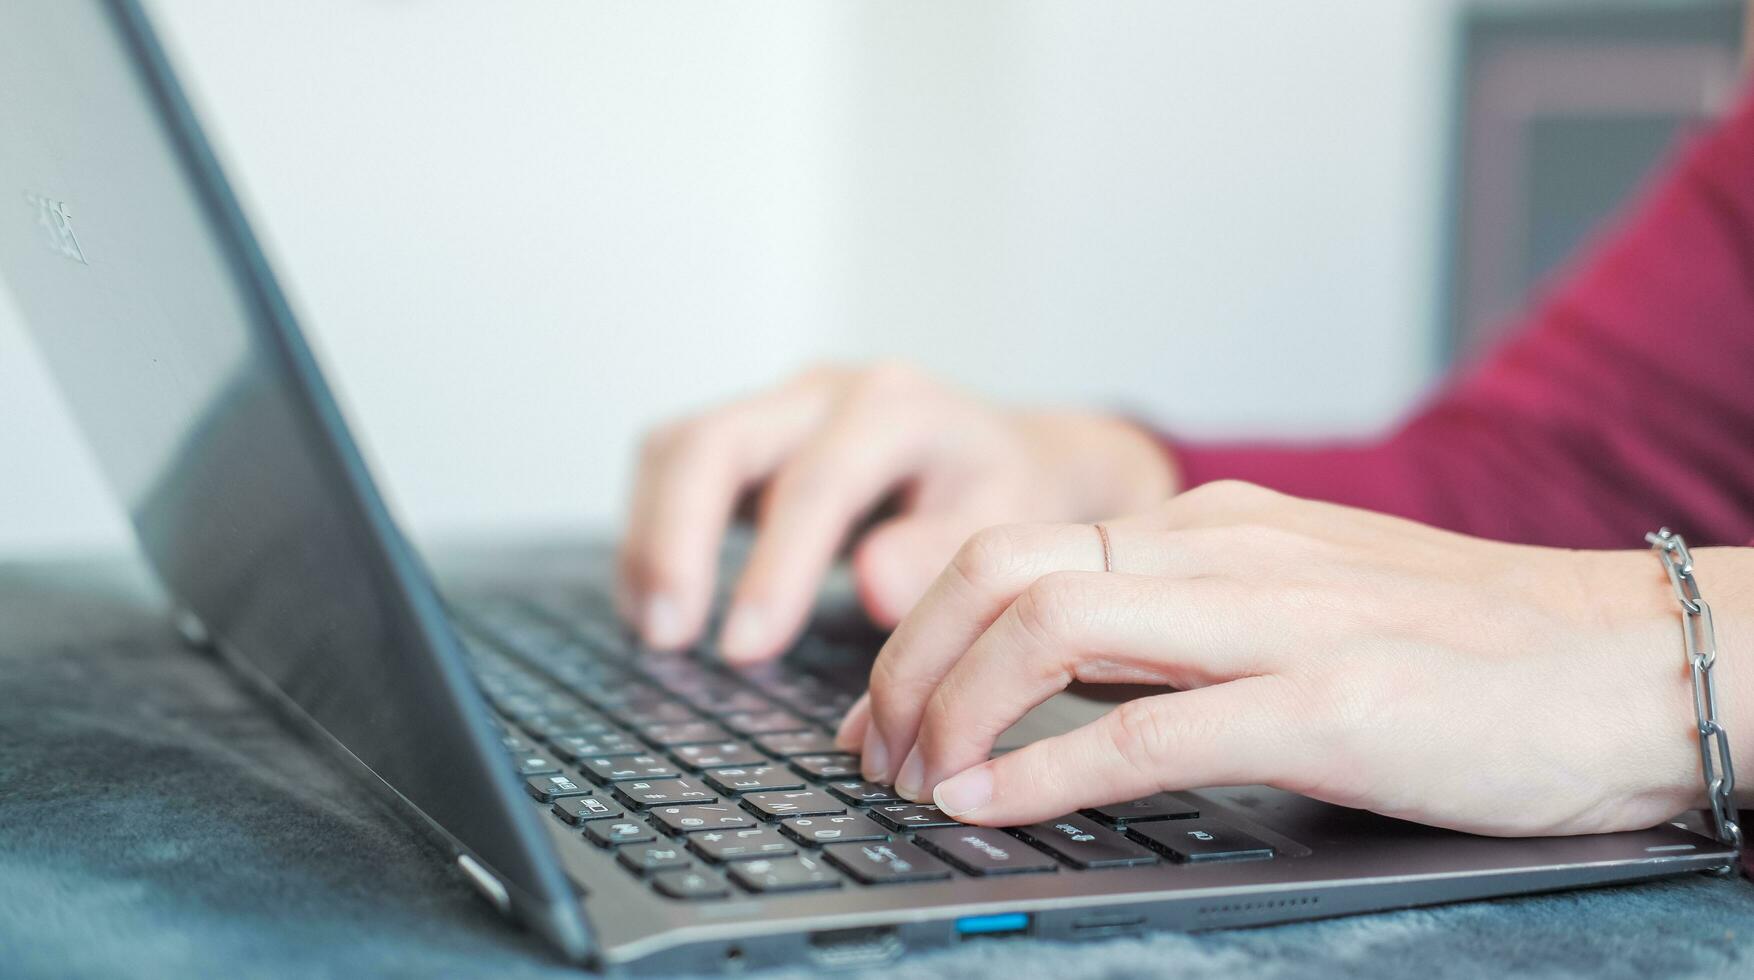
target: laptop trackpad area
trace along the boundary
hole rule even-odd
[[[995,751],[1007,752],[1055,735],[1062,735],[1097,720],[1114,709],[1115,701],[1103,701],[1066,691],[1066,694],[1055,694],[1022,717],[999,738]],[[1161,689],[1150,689],[1161,694]]]

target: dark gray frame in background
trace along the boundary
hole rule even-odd
[[[1745,6],[1738,0],[1473,0],[1458,11],[1443,213],[1436,359],[1441,367],[1479,352],[1504,331],[1550,273],[1590,240],[1669,156],[1677,136],[1709,120],[1734,97]]]

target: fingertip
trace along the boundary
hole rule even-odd
[[[866,536],[854,550],[851,560],[855,587],[860,603],[874,622],[885,628],[894,628],[926,592],[947,557],[940,539],[949,540],[950,536],[937,528],[924,526],[919,520],[900,520],[876,529]]]
[[[683,614],[681,604],[673,594],[666,592],[659,592],[646,597],[641,605],[640,624],[642,638],[646,645],[656,650],[665,651],[675,650],[687,645],[690,639],[688,627]]]
[[[895,593],[893,563],[881,537],[867,537],[854,551],[851,561],[856,595],[862,607],[873,622],[884,629],[893,629],[900,621],[905,611],[895,600]]]
[[[861,773],[866,780],[874,782],[886,782],[888,777],[887,768],[889,758],[887,745],[873,719],[867,725],[863,740],[863,748],[861,760]]]
[[[925,775],[925,764],[917,745],[908,752],[897,774],[894,785],[896,792],[904,798],[917,803],[925,802],[927,797],[922,791]]]
[[[835,737],[835,747],[848,752],[858,752],[861,748],[866,727],[869,721],[870,707],[869,693],[860,696],[846,714],[837,729]]]
[[[994,775],[990,763],[974,767],[938,784],[932,795],[933,802],[945,814],[964,822],[975,823],[983,820],[994,799]]]
[[[734,603],[727,615],[718,637],[718,648],[721,656],[732,664],[753,664],[770,658],[777,653],[777,644],[773,642],[770,618],[762,606],[745,600]]]

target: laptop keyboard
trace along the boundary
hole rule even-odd
[[[1272,858],[1272,846],[1203,815],[1189,800],[1165,792],[1024,827],[997,829],[964,826],[931,805],[903,801],[890,786],[860,779],[857,757],[835,750],[831,732],[856,695],[803,670],[781,666],[734,672],[702,656],[643,654],[628,641],[606,607],[565,608],[519,599],[492,599],[458,609],[467,656],[497,720],[509,761],[531,797],[580,834],[581,845],[613,852],[617,865],[667,898],[691,901],[729,900],[746,895],[940,881],[956,877],[1093,871],[1150,864]]]

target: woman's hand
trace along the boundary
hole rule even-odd
[[[1647,551],[1577,552],[1492,543],[1362,511],[1292,498],[1244,484],[1214,484],[1193,490],[1140,516],[1108,523],[1114,571],[1103,573],[1101,539],[1089,525],[1022,525],[983,530],[968,542],[887,642],[872,671],[870,691],[841,728],[842,745],[863,748],[867,778],[893,782],[909,799],[928,799],[966,822],[1007,827],[1164,790],[1260,782],[1340,804],[1454,829],[1504,835],[1595,832],[1653,825],[1702,798],[1693,710],[1677,610],[1658,561]],[[1178,691],[1130,701],[1080,729],[987,760],[997,738],[1027,711],[1074,681],[1162,685]],[[1754,566],[1749,549],[1699,549],[1701,577],[1717,602],[1720,646],[1727,651],[1740,621],[1724,612],[1732,598],[1753,615],[1746,591]],[[1749,670],[1726,653],[1719,673]]]
[[[648,437],[640,463],[628,533],[620,548],[618,605],[648,645],[660,649],[682,648],[699,640],[713,595],[722,539],[742,495],[759,488],[758,528],[749,560],[735,588],[719,645],[728,661],[749,662],[774,656],[789,646],[808,614],[822,579],[852,530],[882,501],[896,494],[899,513],[864,533],[852,555],[861,602],[877,622],[890,627],[912,606],[962,541],[981,526],[1021,520],[1086,520],[1147,507],[1174,491],[1169,459],[1149,435],[1122,420],[1102,416],[1004,411],[944,386],[903,365],[881,365],[864,369],[820,368],[757,396],[666,427]]]

